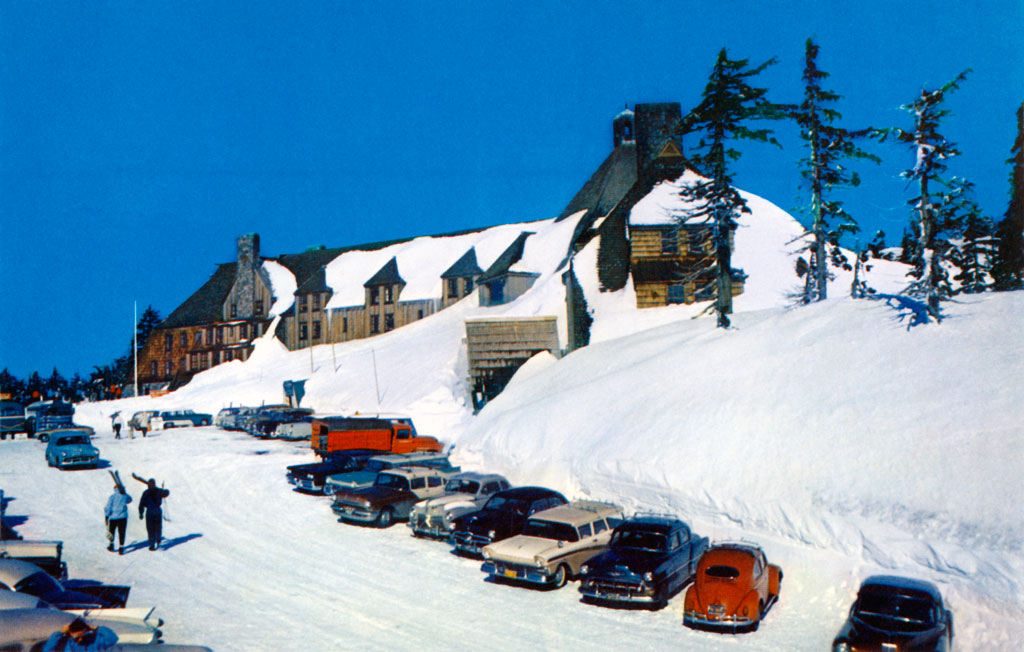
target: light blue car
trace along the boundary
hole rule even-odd
[[[59,469],[76,468],[97,468],[99,459],[99,450],[91,444],[92,428],[69,428],[51,431],[45,452],[48,465]]]

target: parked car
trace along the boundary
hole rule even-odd
[[[543,487],[518,487],[495,493],[485,504],[481,510],[460,516],[453,521],[451,542],[456,553],[473,556],[479,556],[484,546],[520,533],[528,517],[536,513],[568,502],[561,493]]]
[[[156,410],[142,410],[134,413],[128,423],[129,427],[134,431],[146,432],[151,429],[150,420],[160,412]]]
[[[63,470],[69,468],[97,468],[99,460],[99,450],[91,444],[92,429],[85,427],[72,428],[53,431],[46,431],[48,441],[45,452],[46,459],[49,466]]]
[[[213,421],[211,414],[197,413],[191,410],[178,410],[176,411],[163,411],[151,417],[149,425],[151,430],[158,430],[179,427],[193,427],[211,425]]]
[[[72,404],[58,400],[45,400],[31,403],[25,407],[26,426],[29,437],[33,437],[35,433],[42,431],[73,427],[74,408]]]
[[[62,559],[63,541],[26,540],[22,539],[2,539],[0,543],[0,558],[12,559],[29,562],[37,566],[56,579],[64,579],[68,576],[66,564]]]
[[[279,424],[292,422],[309,417],[311,418],[314,411],[310,408],[275,407],[259,410],[247,424],[247,432],[254,436],[262,438],[272,437],[276,428]]]
[[[19,403],[12,401],[0,401],[0,439],[5,439],[9,436],[14,437],[16,433],[23,432],[28,433],[28,425],[25,413],[25,408]]]
[[[341,491],[335,494],[332,510],[343,520],[374,524],[382,528],[389,527],[395,520],[406,519],[412,506],[421,500],[441,495],[447,480],[451,473],[434,468],[418,466],[409,466],[380,472],[371,487]]]
[[[130,590],[129,586],[104,585],[80,580],[56,580],[36,565],[27,562],[11,559],[0,559],[0,591],[5,590],[28,594],[42,599],[60,609],[120,608],[125,606]]]
[[[780,567],[769,564],[762,549],[746,543],[724,543],[713,546],[704,552],[698,564],[695,580],[687,589],[684,602],[683,624],[692,628],[723,630],[732,632],[756,630],[765,615],[778,598],[783,573]]]
[[[372,485],[378,474],[382,471],[394,468],[417,465],[435,468],[451,473],[457,473],[461,468],[451,465],[448,455],[439,453],[414,453],[412,454],[391,454],[377,455],[369,459],[364,467],[360,470],[333,474],[327,477],[324,487],[325,494],[332,495],[339,491],[356,489]]]
[[[910,650],[925,652],[950,652],[954,635],[952,613],[944,606],[941,594],[935,585],[925,581],[895,576],[878,575],[867,578],[861,585],[857,597],[850,610],[848,619],[833,641],[832,650],[836,652],[852,652],[856,650]]]
[[[322,462],[300,464],[287,467],[287,479],[290,484],[302,491],[320,494],[329,493],[324,490],[327,476],[363,470],[370,458],[379,455],[379,451],[353,450],[335,452],[326,457]]]
[[[74,615],[59,611],[47,609],[20,609],[16,610],[0,611],[0,649],[4,652],[38,652],[42,645],[54,632],[59,631],[74,619]],[[161,643],[157,648],[150,644],[128,643],[119,643],[110,650],[114,652],[144,652],[154,650],[161,652],[212,652],[209,647]],[[106,624],[92,621],[85,619],[94,624]]]
[[[426,536],[448,539],[454,520],[461,515],[479,510],[494,493],[510,488],[510,484],[502,475],[465,472],[451,477],[448,481],[443,495],[419,502],[411,509],[408,524],[415,536]]]
[[[126,610],[105,610],[101,609],[77,612],[59,610],[45,601],[30,595],[11,591],[0,591],[0,612],[15,610],[47,610],[61,614],[65,623],[69,622],[77,615],[81,615],[93,626],[106,626],[115,632],[120,643],[156,644],[161,642],[162,632],[157,624],[148,622],[144,619],[127,617],[118,613]],[[108,612],[114,612],[118,616],[108,617]]]
[[[569,580],[577,577],[583,564],[607,548],[613,530],[624,520],[622,509],[616,505],[591,501],[575,501],[539,512],[528,518],[520,534],[486,546],[481,550],[485,562],[480,569],[494,579],[508,579],[560,588]]]
[[[214,426],[224,429],[230,429],[230,426],[233,426],[236,418],[240,411],[245,408],[239,407],[228,407],[220,409],[212,422]]]
[[[581,569],[581,583],[579,589],[584,601],[606,604],[643,604],[659,609],[694,576],[699,559],[708,546],[708,539],[693,534],[686,523],[672,516],[650,515],[638,515],[619,525],[613,533],[608,549],[585,564]]]
[[[311,414],[296,421],[277,424],[271,436],[274,438],[293,441],[300,440],[310,440],[312,432],[312,422],[314,418]]]

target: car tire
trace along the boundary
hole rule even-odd
[[[377,527],[382,528],[387,528],[393,523],[393,512],[391,508],[385,508],[380,511],[376,520]]]
[[[557,569],[553,578],[552,587],[555,589],[559,589],[565,586],[568,580],[569,572],[565,564],[561,564]]]

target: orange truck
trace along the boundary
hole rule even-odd
[[[379,417],[321,417],[313,420],[312,425],[311,445],[316,455],[325,456],[334,451],[347,450],[368,450],[403,454],[417,452],[442,452],[442,445],[436,438],[418,435],[410,419],[402,417],[391,418]]]

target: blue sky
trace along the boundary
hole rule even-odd
[[[611,119],[626,103],[679,101],[684,111],[696,105],[719,48],[757,63],[774,56],[780,61],[759,78],[777,101],[800,101],[804,41],[811,36],[822,46],[818,65],[832,74],[829,86],[846,97],[839,106],[848,126],[912,126],[899,107],[969,67],[974,71],[947,105],[954,112],[943,132],[964,151],[949,170],[975,182],[983,210],[997,218],[1006,210],[1016,109],[1024,99],[1024,2],[1014,0],[965,2],[829,1],[410,3],[301,2],[73,2],[9,0],[0,4],[0,367],[24,377],[33,371],[83,374],[127,351],[133,324],[133,301],[167,315],[207,279],[217,263],[233,261],[236,236],[258,231],[265,256],[299,252],[312,245],[338,246],[555,216],[611,149]],[[910,152],[895,144],[872,148],[884,158],[881,166],[861,165],[864,185],[845,199],[868,239],[880,227],[894,245],[907,221],[905,184],[897,175],[913,162]],[[791,210],[801,201],[796,161],[803,153],[792,124],[776,125],[784,149],[745,144],[736,184]]]

